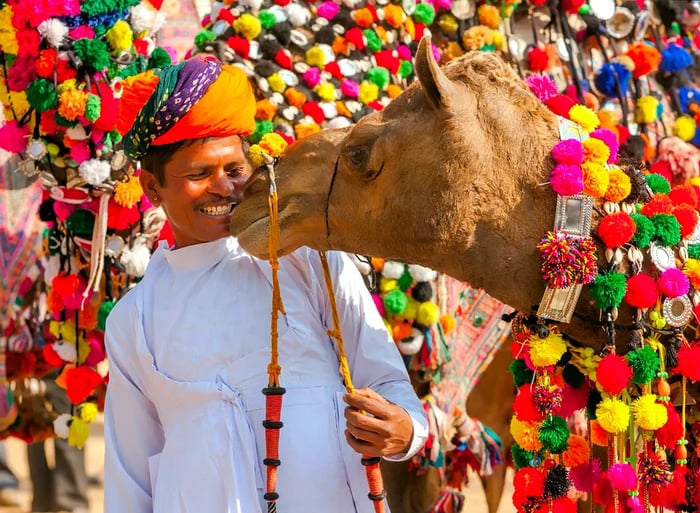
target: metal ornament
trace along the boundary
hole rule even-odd
[[[29,159],[25,159],[20,161],[18,165],[18,169],[25,177],[31,178],[39,174],[40,170],[36,165],[35,161]]]
[[[606,28],[610,36],[617,39],[623,39],[631,33],[635,25],[636,18],[631,11],[624,7],[618,7],[615,11],[614,15],[608,20],[606,22]]]
[[[452,13],[457,19],[462,20],[466,20],[473,17],[475,13],[475,5],[473,0],[454,0],[451,5],[450,9]],[[409,14],[407,10],[407,14]],[[404,1],[405,6],[405,0]]]
[[[508,45],[509,51],[513,58],[519,61],[523,59],[526,46],[527,46],[526,42],[521,38],[517,36],[510,36],[508,40]]]
[[[581,292],[583,287],[580,283],[570,287],[557,289],[547,287],[541,301],[537,312],[537,316],[554,321],[568,323],[572,317]]]
[[[112,170],[117,171],[122,169],[128,164],[129,160],[128,158],[122,150],[117,150],[113,155],[110,161],[110,165]]]
[[[700,244],[700,220],[699,220],[695,227],[693,232],[692,233],[686,240],[689,244]]]
[[[613,17],[615,10],[616,5],[614,0],[589,0],[588,3],[592,14],[599,19],[603,21],[606,21]]]
[[[653,263],[661,272],[676,267],[675,260],[675,256],[673,252],[670,248],[663,246],[651,244],[649,249],[650,257]]]
[[[536,7],[530,11],[530,15],[533,24],[536,30],[540,31],[550,25],[552,21],[552,15],[551,10],[547,7]]]
[[[27,145],[26,150],[27,156],[31,159],[36,161],[42,159],[47,153],[47,147],[43,140],[39,139],[31,139]]]
[[[118,258],[125,246],[125,242],[120,236],[116,235],[111,235],[106,239],[105,244],[105,255],[112,258]]]
[[[651,16],[649,12],[644,11],[638,14],[633,34],[633,38],[636,42],[640,42],[644,40],[646,36],[646,33],[651,23]]]
[[[687,296],[680,296],[675,298],[667,298],[664,300],[662,309],[664,318],[669,325],[676,328],[683,328],[689,321],[693,311],[692,304]]]

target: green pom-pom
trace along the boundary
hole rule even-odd
[[[94,214],[85,209],[79,209],[69,216],[66,222],[66,229],[80,237],[92,237],[95,218]]]
[[[422,2],[417,5],[413,16],[415,21],[419,23],[423,24],[427,26],[431,25],[434,21],[435,17],[435,10],[433,6],[428,3],[424,3]]]
[[[54,87],[53,83],[45,79],[39,79],[35,80],[26,88],[26,95],[29,105],[38,112],[44,112],[56,108],[58,104],[58,95]],[[74,122],[70,126],[73,126]]]
[[[527,467],[532,466],[533,460],[536,456],[532,451],[527,451],[520,446],[516,443],[514,443],[511,449],[514,464],[517,469],[523,468]]]
[[[405,266],[403,274],[399,278],[397,282],[401,291],[406,292],[412,285],[414,280],[409,271],[407,266]]]
[[[677,244],[681,241],[680,225],[675,216],[668,214],[656,214],[651,218],[655,228],[655,237],[662,246],[672,246]]]
[[[274,26],[277,22],[275,14],[268,10],[263,10],[259,12],[258,18],[263,28],[268,30]]]
[[[72,121],[68,120],[62,116],[56,111],[54,114],[54,122],[58,125],[64,127],[72,127],[76,125],[76,121]]]
[[[208,30],[203,30],[196,34],[194,41],[197,48],[201,50],[206,43],[216,40],[216,35],[212,31]]]
[[[652,192],[655,194],[659,193],[664,194],[668,194],[671,189],[670,185],[667,179],[661,175],[656,173],[651,173],[645,177],[648,185]]]
[[[688,247],[688,254],[689,258],[694,259],[700,259],[700,244],[690,244]]]
[[[114,130],[109,133],[110,137],[111,140],[113,144],[118,144],[122,139],[122,135],[116,130]]]
[[[607,310],[618,307],[622,301],[626,291],[626,279],[624,274],[617,272],[600,272],[597,276],[594,281],[590,286],[590,292],[599,310]]]
[[[629,352],[626,356],[628,364],[633,368],[633,382],[640,385],[646,384],[652,381],[660,368],[660,356],[650,347],[646,346],[637,350]]]
[[[161,69],[167,66],[172,64],[172,60],[169,53],[164,49],[157,46],[152,52],[148,60],[148,69]]]
[[[413,73],[414,70],[411,62],[406,60],[402,60],[399,66],[398,73],[397,71],[398,76],[404,79],[410,77]]]
[[[597,420],[596,411],[598,405],[601,401],[602,397],[599,391],[593,387],[591,387],[587,403],[586,409],[587,417],[591,420]]]
[[[375,53],[380,51],[382,48],[382,42],[380,38],[374,30],[368,29],[363,30],[363,34],[367,42],[367,46],[371,52]]]
[[[83,38],[73,42],[73,47],[76,55],[82,62],[85,67],[93,71],[102,71],[110,65],[110,58],[107,45],[103,40],[97,39],[93,40],[91,39]]]
[[[274,129],[274,125],[272,121],[266,120],[256,121],[255,131],[251,134],[248,137],[249,142],[255,144],[259,142],[265,134],[272,132]]]
[[[563,369],[562,375],[566,383],[575,388],[580,388],[583,384],[585,380],[585,376],[574,365],[568,364]]]
[[[534,372],[528,368],[524,360],[514,359],[509,366],[509,369],[513,377],[514,382],[517,387],[527,383],[531,383],[534,376]]]
[[[542,444],[544,449],[548,450],[554,454],[560,454],[566,450],[568,446],[568,441],[570,434],[568,427],[567,422],[564,418],[552,415],[544,419],[540,427],[538,439]]]
[[[632,243],[639,248],[644,248],[648,247],[655,233],[655,228],[653,222],[645,216],[641,214],[633,214],[631,216],[636,226],[635,234],[632,239]]]
[[[371,82],[378,86],[379,90],[385,90],[389,83],[391,78],[390,73],[386,68],[380,67],[374,67],[367,72],[367,79]]]
[[[92,122],[96,121],[100,117],[101,111],[101,100],[99,96],[91,93],[88,93],[86,105],[85,110],[85,118]]]
[[[98,310],[97,315],[97,326],[100,331],[105,331],[106,321],[108,316],[116,304],[116,300],[110,300],[112,301],[107,301],[101,304]]]
[[[408,303],[408,297],[403,291],[396,289],[384,294],[383,301],[387,314],[394,315],[398,315],[404,312]]]

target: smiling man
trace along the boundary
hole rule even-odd
[[[105,513],[260,513],[265,510],[264,388],[267,384],[271,290],[269,264],[245,253],[227,231],[231,215],[242,198],[243,185],[250,173],[244,137],[254,129],[255,98],[243,71],[211,59],[197,58],[128,80],[121,101],[119,126],[127,155],[142,162],[141,185],[152,203],[163,207],[172,227],[176,247],[161,246],[155,251],[142,281],[120,300],[108,318],[105,339],[111,367],[105,414]],[[374,511],[359,454],[401,460],[413,456],[426,440],[427,426],[421,405],[411,387],[402,361],[356,269],[347,257],[333,252],[329,257],[348,358],[358,394],[345,395],[334,346],[326,331],[331,324],[331,309],[318,254],[304,247],[280,261],[280,288],[287,312],[279,320],[281,384],[285,388],[276,490],[279,513],[302,513],[330,508],[337,513],[369,513]]]

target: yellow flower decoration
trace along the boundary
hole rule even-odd
[[[58,112],[61,116],[70,121],[74,121],[79,117],[84,115],[87,102],[87,94],[83,91],[75,89],[68,89],[59,95]]]
[[[637,101],[635,113],[635,121],[638,123],[643,123],[648,124],[654,122],[657,118],[659,100],[652,96],[648,95],[640,98]]]
[[[144,193],[139,180],[136,176],[130,175],[125,181],[116,183],[114,190],[114,199],[116,203],[127,208],[132,208],[140,200]]]
[[[329,82],[323,82],[317,86],[314,90],[321,100],[325,102],[331,102],[336,100],[336,90],[333,84]]]
[[[630,409],[623,401],[609,397],[605,397],[599,404],[596,409],[596,418],[601,427],[609,433],[620,433],[626,430],[629,422]]]
[[[286,88],[286,84],[279,74],[274,73],[268,77],[268,83],[272,91],[280,93],[284,92]]]
[[[263,156],[263,150],[259,145],[255,144],[250,147],[248,153],[248,157],[252,164],[255,169],[259,168],[265,164],[265,160]]]
[[[276,158],[282,154],[288,145],[285,139],[277,133],[272,132],[264,135],[258,145],[271,157]]]
[[[583,127],[586,131],[590,132],[596,129],[600,125],[600,120],[594,111],[587,107],[580,105],[574,105],[569,111],[569,118]]]
[[[584,181],[584,193],[595,198],[602,198],[606,193],[609,182],[609,175],[604,166],[594,163],[584,163],[582,166],[583,177]]]
[[[529,353],[532,363],[537,367],[546,367],[556,364],[567,351],[566,345],[561,334],[550,331],[549,336],[543,339],[536,335],[530,336],[530,349]]]
[[[76,343],[76,329],[74,324],[70,321],[66,321],[62,323],[60,331],[60,337],[63,341],[72,343]]]
[[[609,173],[609,183],[605,195],[605,199],[612,202],[619,203],[629,196],[631,192],[631,179],[622,169],[617,166],[611,166]]]
[[[131,48],[133,41],[133,32],[129,23],[123,20],[118,20],[105,34],[105,38],[109,44],[116,53],[128,50]]]
[[[325,67],[326,61],[326,56],[323,50],[319,46],[315,46],[306,51],[306,63],[310,66],[315,66],[321,68]]]
[[[233,27],[236,32],[243,37],[249,40],[255,39],[260,33],[262,28],[261,23],[256,17],[248,13],[245,13],[235,20],[233,24]]]
[[[17,55],[19,51],[19,48],[15,32],[12,21],[13,13],[11,6],[7,3],[0,11],[0,47],[5,54]]]
[[[668,412],[666,408],[663,404],[657,403],[657,396],[653,394],[644,394],[635,400],[632,404],[631,408],[637,425],[646,430],[653,431],[658,429],[665,425],[668,419]]]
[[[537,423],[521,421],[514,416],[511,419],[510,430],[514,440],[520,446],[527,451],[537,452],[543,447],[539,439],[539,427]]]
[[[584,158],[583,162],[593,162],[602,165],[606,164],[610,156],[610,149],[602,140],[594,138],[590,138],[583,141]]]
[[[700,288],[700,260],[688,258],[685,263],[683,271],[689,279],[693,288],[698,289]]]
[[[96,404],[91,402],[87,402],[81,404],[79,408],[79,413],[80,417],[83,421],[87,423],[91,423],[95,419],[97,415],[98,409]]]
[[[493,31],[484,25],[477,25],[466,30],[462,37],[464,48],[468,51],[479,50],[484,46],[493,44]]]

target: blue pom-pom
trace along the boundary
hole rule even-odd
[[[676,73],[692,65],[692,57],[686,49],[679,46],[672,42],[665,51],[662,52],[662,59],[659,68],[662,72]]]
[[[629,82],[631,78],[631,72],[619,62],[603,64],[600,69],[594,80],[596,88],[603,94],[609,97],[617,97],[618,95],[615,78],[615,73],[617,73],[622,97],[626,96]]]

